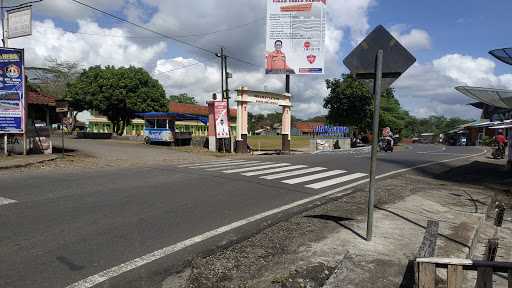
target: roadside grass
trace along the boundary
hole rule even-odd
[[[252,147],[253,151],[264,150],[280,150],[282,143],[282,136],[281,135],[277,136],[248,136],[248,141],[250,146]],[[310,137],[306,136],[292,136],[290,146],[291,144],[291,149],[297,150],[301,150],[306,149],[310,147]]]

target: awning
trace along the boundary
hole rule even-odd
[[[499,89],[489,88],[473,87],[465,86],[461,86],[454,88],[459,92],[471,98],[489,105],[502,108],[512,109],[512,91],[510,90]]]
[[[504,48],[500,49],[496,49],[489,52],[492,55],[499,60],[507,64],[512,65],[512,48]]]
[[[512,128],[512,124],[507,124],[509,125],[503,125],[490,127],[490,129],[503,129]]]

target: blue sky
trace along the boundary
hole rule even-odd
[[[419,60],[394,86],[398,97],[404,107],[418,117],[438,115],[479,118],[479,111],[466,105],[471,101],[453,90],[456,85],[486,86],[512,89],[512,68],[497,62],[488,53],[490,49],[512,46],[509,30],[512,1],[499,0],[493,1],[474,0],[454,1],[352,0],[328,0],[329,15],[327,41],[327,73],[322,77],[294,77],[292,87],[295,114],[303,118],[325,113],[321,103],[328,92],[323,84],[326,78],[337,77],[346,70],[342,63],[343,59],[358,42],[377,25],[384,24]],[[34,4],[34,36],[10,41],[13,45],[27,49],[27,61],[33,65],[44,66],[46,57],[53,56],[63,61],[75,61],[86,67],[91,65],[142,66],[161,82],[169,94],[189,93],[202,102],[219,89],[218,60],[199,51],[161,38],[133,38],[129,36],[149,37],[153,35],[91,11],[67,0],[46,0],[41,4]],[[197,34],[244,25],[236,29],[203,37],[182,38],[194,44],[216,51],[223,44],[230,54],[261,66],[252,66],[233,62],[230,67],[234,75],[232,86],[248,86],[254,89],[283,90],[282,78],[265,76],[263,72],[263,61],[265,34],[265,0],[203,0],[199,1],[177,0],[80,0],[87,3],[170,35]],[[270,112],[273,108],[254,108],[253,112]]]
[[[493,1],[475,0],[453,1],[443,1],[437,0],[423,1],[386,0],[369,9],[369,20],[371,26],[382,24],[388,27],[397,24],[403,24],[413,27],[419,27],[428,31],[432,39],[432,50],[415,53],[419,61],[428,61],[452,53],[458,53],[470,55],[477,57],[491,57],[487,54],[490,49],[512,46],[512,41],[509,36],[512,25],[510,18],[510,11],[512,11],[512,1],[501,0]],[[498,69],[506,70],[502,64]]]

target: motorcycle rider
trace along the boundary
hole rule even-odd
[[[505,136],[504,135],[503,130],[499,130],[496,136],[495,135],[495,140],[498,145],[498,150],[500,153],[500,155],[504,155],[505,149],[507,142],[507,140]]]

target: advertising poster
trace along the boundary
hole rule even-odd
[[[24,134],[25,108],[24,81],[23,52],[22,50],[6,48],[0,48],[0,134],[6,133],[9,134]]]
[[[266,50],[266,74],[324,74],[324,60],[326,17],[326,0],[267,0],[267,27]]]
[[[214,112],[215,118],[215,122],[216,138],[220,139],[225,138],[229,138],[229,124],[227,112],[227,102],[223,101],[215,101],[214,104],[215,114]]]

